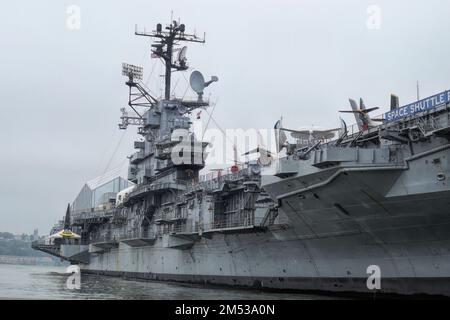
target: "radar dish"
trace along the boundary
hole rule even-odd
[[[198,94],[202,94],[205,87],[205,83],[203,75],[198,71],[193,71],[190,76],[190,85],[193,90]]]
[[[180,61],[180,62],[185,60],[186,58],[187,46],[185,46],[179,51],[178,56],[178,61]]]

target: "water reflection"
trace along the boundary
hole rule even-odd
[[[153,282],[128,280],[120,278],[91,275],[81,275],[81,290],[69,290],[66,286],[67,275],[63,267],[26,266],[8,265],[0,265],[0,298],[29,299],[150,299],[172,300],[177,299],[189,300],[216,299],[295,299],[328,299],[324,296],[301,294],[264,292],[255,290],[247,290],[217,287],[207,287],[200,285],[183,284],[151,281]]]

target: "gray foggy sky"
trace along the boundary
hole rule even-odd
[[[214,114],[223,128],[270,128],[282,114],[285,126],[293,128],[311,124],[327,127],[338,126],[338,110],[347,106],[349,97],[364,97],[368,106],[387,106],[390,92],[399,94],[401,105],[413,101],[416,95],[416,80],[420,81],[422,98],[450,88],[449,1],[367,1],[363,0],[345,1],[267,1],[210,1],[82,1],[18,1],[2,3],[0,14],[0,91],[1,125],[0,192],[2,203],[0,210],[0,231],[31,233],[36,226],[43,233],[47,233],[53,223],[64,214],[66,204],[74,199],[84,182],[102,173],[122,135],[117,126],[121,108],[127,104],[127,90],[120,70],[122,61],[143,65],[146,78],[155,62],[149,58],[150,39],[134,36],[134,25],[151,30],[157,22],[168,23],[172,9],[176,18],[181,17],[188,30],[207,34],[205,45],[191,44],[188,50],[188,60],[191,67],[201,70],[205,75],[218,75],[220,80],[208,89],[212,100],[220,98]],[[120,165],[132,151],[136,128],[130,126],[109,168]],[[69,30],[66,25],[68,5],[77,5],[81,10],[81,29]],[[378,5],[381,10],[381,29],[369,29],[366,24],[369,15],[366,11],[369,5]],[[158,64],[148,86],[159,94],[161,68]],[[181,77],[177,89],[181,94],[187,86]]]

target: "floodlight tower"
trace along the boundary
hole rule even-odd
[[[133,64],[122,63],[122,75],[128,77],[126,84],[129,88],[129,95],[128,104],[133,110],[137,116],[130,117],[124,108],[121,109],[122,113],[121,120],[122,118],[122,123],[118,124],[120,129],[127,129],[128,124],[141,125],[143,124],[143,118],[136,108],[137,107],[144,107],[153,108],[158,104],[158,100],[150,94],[142,84],[143,68],[139,66],[131,65]]]
[[[155,38],[159,39],[152,44],[152,54],[164,60],[165,66],[165,99],[170,101],[171,83],[171,76],[172,70],[177,71],[183,71],[188,69],[185,56],[185,48],[181,49],[182,54],[179,55],[179,59],[174,63],[172,60],[172,55],[174,50],[174,46],[180,42],[190,42],[205,43],[205,35],[202,39],[193,34],[189,34],[185,33],[185,24],[179,24],[174,20],[170,25],[166,26],[164,32],[161,23],[156,24],[156,30],[149,33],[145,32],[138,32],[136,27],[135,35]]]

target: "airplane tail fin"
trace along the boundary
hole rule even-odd
[[[390,110],[392,111],[397,108],[399,108],[399,97],[393,94],[391,94],[390,99]]]
[[[357,111],[359,111],[359,109],[356,101],[352,99],[349,99],[350,104],[352,109],[354,113],[355,119],[358,126],[359,130],[363,130],[364,123],[363,122],[361,117],[361,113]]]

